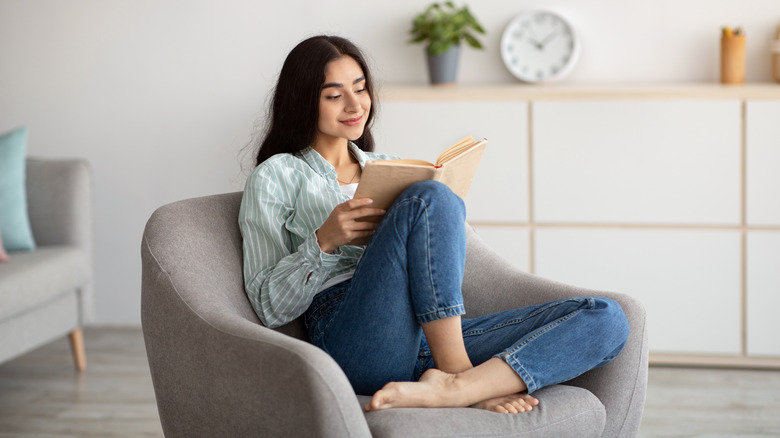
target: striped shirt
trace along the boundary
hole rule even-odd
[[[303,314],[322,285],[331,278],[352,272],[365,248],[358,246],[342,246],[332,254],[321,252],[315,233],[337,205],[351,199],[339,189],[335,168],[310,146],[297,154],[278,154],[268,159],[255,168],[246,183],[239,214],[239,224],[243,239],[244,267],[244,280],[246,292],[255,311],[263,324],[269,327],[281,326]],[[398,158],[388,155],[364,152],[350,142],[350,150],[363,168],[369,160]]]

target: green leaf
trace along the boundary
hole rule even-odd
[[[427,41],[429,53],[440,54],[448,50],[451,45],[460,45],[464,38],[471,47],[482,49],[482,45],[471,32],[482,34],[486,33],[466,5],[458,10],[453,1],[449,0],[442,3],[435,2],[429,5],[424,12],[414,17],[412,21],[412,27],[409,32],[411,37],[409,43],[421,43]]]
[[[472,35],[467,33],[468,34],[464,34],[464,37],[468,44],[472,47],[478,49],[483,49],[483,47],[481,43]]]

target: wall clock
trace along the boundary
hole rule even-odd
[[[578,58],[580,49],[580,42],[574,28],[568,20],[556,13],[544,10],[537,10],[523,13],[514,18],[508,25],[503,34],[501,42],[501,53],[504,64],[513,75],[523,81],[533,83],[557,81],[561,79],[571,72]]]

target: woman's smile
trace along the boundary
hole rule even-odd
[[[344,120],[342,120],[339,122],[348,126],[357,126],[361,125],[363,117],[362,114],[361,116]]]

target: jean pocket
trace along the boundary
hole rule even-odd
[[[316,295],[309,308],[304,315],[304,322],[308,331],[311,341],[316,344],[318,340],[322,337],[331,317],[343,300],[346,289],[345,285],[339,284],[325,290]]]

